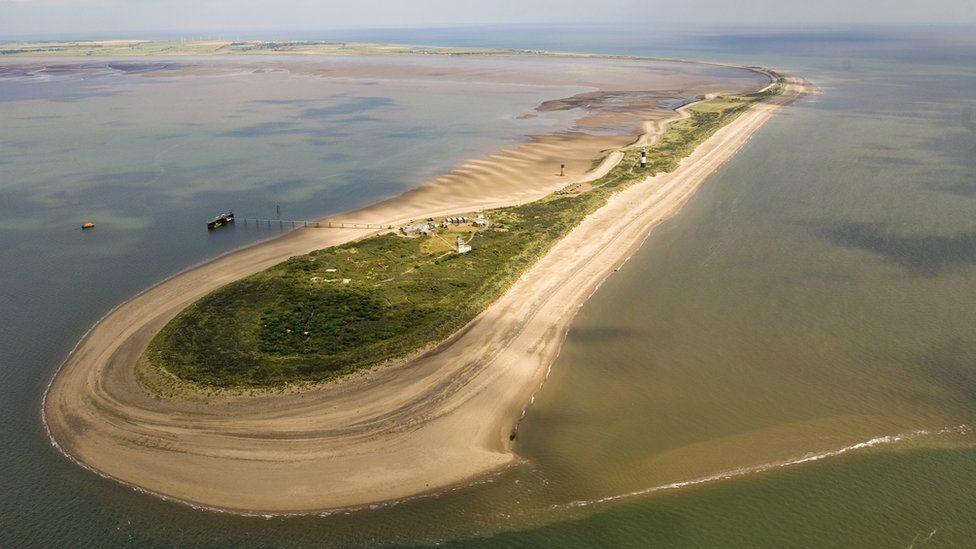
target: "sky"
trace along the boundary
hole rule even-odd
[[[301,30],[390,27],[425,27],[502,24],[645,24],[650,26],[677,23],[742,26],[818,26],[877,24],[976,24],[976,0],[532,0],[0,0],[0,40],[24,36],[139,37],[155,32],[180,32],[210,34],[231,33],[236,30]]]

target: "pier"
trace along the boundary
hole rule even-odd
[[[289,220],[253,217],[239,217],[238,219],[243,222],[244,226],[251,224],[258,226],[264,225],[270,227],[277,225],[280,228],[290,227],[291,228],[310,228],[355,229],[374,230],[393,229],[393,225],[386,225],[367,223],[332,220],[323,220],[319,221],[305,220]]]

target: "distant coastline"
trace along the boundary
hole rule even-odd
[[[379,55],[402,54],[471,54],[484,55],[500,53],[510,54],[520,51],[476,48],[427,47],[419,46],[351,43],[324,41],[241,41],[219,40],[117,40],[67,41],[0,41],[0,56],[45,57],[133,57],[239,55]]]
[[[264,57],[273,56],[375,56],[398,55],[475,56],[481,57],[502,56],[552,57],[672,62],[763,71],[762,67],[740,67],[723,63],[681,58],[602,53],[586,53],[546,49],[490,48],[396,44],[319,40],[284,40],[280,41],[258,40],[165,40],[116,39],[104,40],[0,41],[0,59],[37,58],[104,58],[244,56]]]

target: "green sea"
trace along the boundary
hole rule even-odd
[[[3,286],[4,313],[17,312],[2,334],[3,488],[0,492],[0,546],[168,546],[233,547],[418,545],[600,547],[976,547],[976,186],[976,41],[967,29],[698,30],[662,35],[638,29],[515,29],[363,32],[340,37],[368,41],[539,48],[691,58],[772,66],[806,76],[823,89],[777,115],[701,189],[679,215],[653,232],[641,248],[580,309],[557,361],[521,424],[516,446],[521,462],[513,468],[445,493],[391,505],[303,517],[240,517],[200,511],[147,496],[82,471],[48,447],[37,410],[43,387],[74,339],[111,304],[115,293],[102,289],[99,302],[68,300],[60,316],[43,274],[26,278],[5,254],[2,275],[22,286]],[[48,268],[64,267],[63,257],[53,257]]]

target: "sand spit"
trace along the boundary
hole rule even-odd
[[[209,291],[296,255],[363,236],[362,230],[306,229],[219,258],[167,280],[124,303],[100,321],[74,349],[49,387],[42,412],[53,442],[70,457],[92,470],[153,494],[199,506],[243,513],[304,513],[395,500],[442,489],[514,462],[510,435],[528,401],[541,384],[577,308],[612,270],[628,257],[655,225],[675,214],[709,175],[731,157],[778,109],[806,91],[806,83],[793,78],[786,95],[753,108],[701,145],[674,173],[653,177],[620,193],[556,245],[499,300],[450,341],[417,360],[298,394],[237,398],[208,402],[160,399],[148,393],[135,378],[133,365],[155,333],[181,310]],[[441,211],[461,211],[522,201],[551,192],[555,183],[492,193],[494,182],[511,171],[490,171],[496,164],[509,167],[503,157],[470,164],[472,171],[488,170],[482,180],[458,178],[490,199],[452,192],[448,201],[439,187],[453,185],[450,179],[439,180],[348,217],[393,223]],[[612,157],[595,171],[606,171],[612,164]]]

